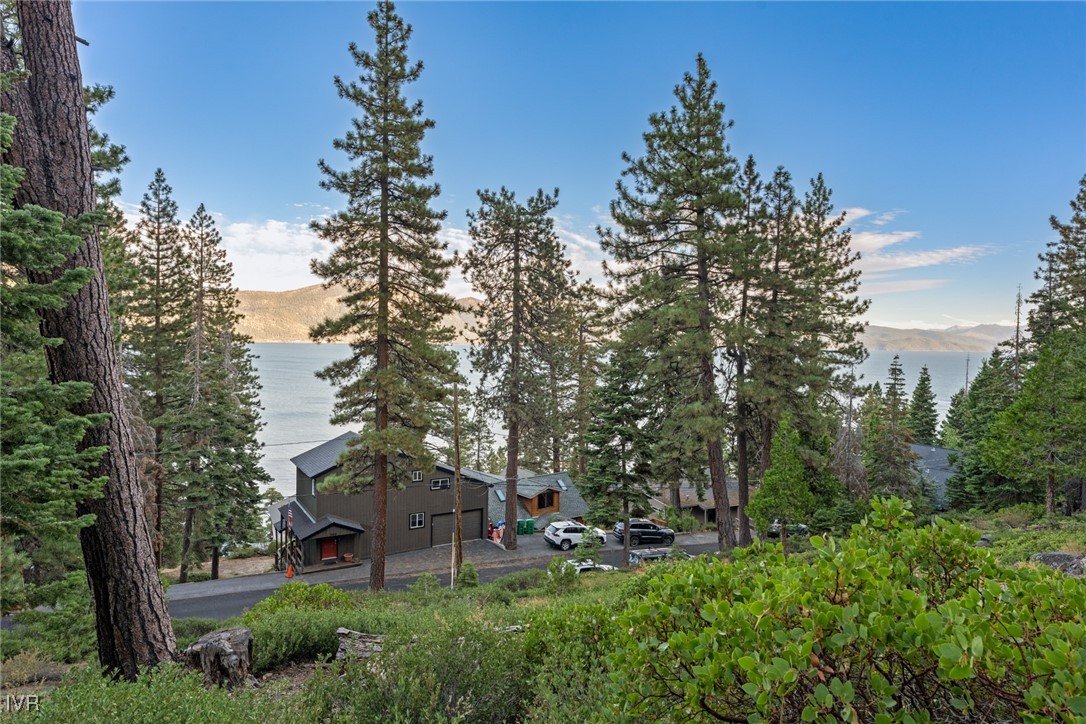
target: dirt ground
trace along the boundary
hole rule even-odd
[[[219,578],[229,578],[267,573],[273,571],[274,560],[272,556],[257,556],[255,557],[239,559],[221,558],[219,565]],[[179,566],[171,569],[163,569],[161,572],[174,580],[179,576]],[[206,562],[201,568],[190,568],[190,574],[198,570],[203,572],[210,573],[210,562]]]

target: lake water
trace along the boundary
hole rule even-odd
[[[295,493],[295,470],[289,459],[321,443],[358,426],[336,426],[329,422],[334,401],[334,391],[328,383],[315,377],[314,372],[348,355],[348,345],[293,343],[257,343],[250,348],[257,357],[255,364],[262,386],[261,396],[265,426],[259,437],[264,446],[264,467],[274,479],[273,487],[285,496]],[[900,352],[900,356],[910,394],[923,365],[928,365],[940,417],[946,414],[952,394],[965,385],[967,357],[970,377],[974,376],[984,355],[980,353],[948,352]],[[867,383],[877,380],[885,383],[888,369],[895,352],[874,352],[857,370]],[[456,346],[462,369],[473,385],[477,380],[468,363],[467,346]]]

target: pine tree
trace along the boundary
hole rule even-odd
[[[916,492],[917,472],[915,464],[917,456],[908,448],[913,439],[906,423],[907,411],[907,402],[905,394],[905,380],[899,356],[895,355],[889,368],[887,384],[877,408],[869,420],[864,442],[864,464],[868,474],[868,484],[873,494],[892,495],[908,498]]]
[[[931,386],[931,381],[929,369],[925,364],[921,369],[909,406],[907,425],[912,433],[915,442],[924,445],[934,445],[936,441],[936,436],[938,417],[935,405],[935,396]]]
[[[991,466],[991,461],[982,452],[982,441],[989,437],[991,429],[1000,414],[1014,402],[1014,386],[1013,365],[998,348],[981,365],[966,392],[960,423],[961,454],[958,470],[947,484],[947,498],[953,508],[970,508],[978,506],[989,508],[1024,502],[1035,502],[1039,499],[1034,490],[1024,490],[1014,481],[1003,476]]]
[[[597,516],[608,512],[625,520],[624,561],[628,558],[630,542],[630,511],[646,507],[649,498],[654,492],[649,484],[653,456],[651,428],[648,424],[651,408],[642,385],[644,369],[642,350],[631,348],[621,341],[613,348],[608,363],[602,368],[600,384],[595,390],[591,407],[591,418],[585,437],[586,473],[579,486]]]
[[[192,275],[186,286],[189,296],[184,319],[189,334],[184,367],[177,381],[176,402],[165,417],[170,435],[164,451],[164,465],[178,489],[177,502],[183,511],[180,582],[186,581],[193,544],[210,547],[213,579],[217,577],[219,551],[224,542],[252,539],[259,529],[256,509],[260,498],[259,483],[271,481],[260,465],[260,446],[255,437],[260,428],[258,384],[248,345],[251,340],[235,332],[240,318],[231,267],[212,218],[202,203],[183,231]]]
[[[7,164],[0,164],[0,352],[4,363],[0,368],[0,463],[0,547],[3,553],[4,576],[0,579],[0,611],[6,613],[26,606],[34,592],[26,590],[26,583],[50,583],[77,567],[78,530],[93,522],[92,516],[76,514],[76,504],[101,495],[105,479],[93,473],[106,447],[79,448],[88,428],[104,423],[105,415],[78,415],[71,409],[91,397],[91,384],[73,381],[50,384],[45,366],[44,348],[61,340],[42,338],[36,309],[59,309],[90,279],[89,269],[67,269],[49,283],[32,282],[26,272],[44,274],[63,263],[66,256],[79,247],[82,235],[92,228],[88,217],[75,224],[56,212],[29,205],[17,210],[12,201],[25,173]],[[0,152],[6,153],[11,145],[16,118],[0,111]],[[0,90],[7,91],[15,77],[0,73]]]
[[[790,416],[786,415],[779,423],[774,435],[772,465],[764,474],[761,487],[754,495],[747,510],[758,531],[767,532],[772,521],[776,519],[780,521],[782,548],[787,552],[787,527],[790,523],[804,520],[814,510],[815,500],[809,480],[809,471],[802,460],[800,435],[792,426]]]
[[[1086,377],[1086,329],[1059,330],[1047,339],[1034,366],[1027,373],[1022,391],[1010,407],[998,414],[988,434],[980,443],[981,454],[992,468],[1017,485],[1025,497],[1044,497],[1046,513],[1056,514],[1058,495],[1064,483],[1086,476]]]
[[[612,281],[622,290],[626,320],[643,316],[665,334],[662,349],[649,372],[661,380],[677,370],[697,396],[677,399],[669,411],[677,435],[700,440],[707,459],[718,524],[718,542],[721,550],[730,550],[736,542],[726,485],[722,439],[727,418],[717,385],[715,352],[725,311],[731,300],[723,286],[729,275],[726,258],[731,242],[723,223],[740,208],[741,200],[735,188],[737,165],[726,144],[725,133],[731,123],[724,120],[724,104],[716,99],[716,87],[703,56],[697,56],[695,74],[687,74],[675,91],[677,106],[649,117],[650,130],[644,134],[645,154],[638,159],[623,153],[629,185],[620,179],[610,213],[620,230],[601,230],[601,246],[615,257],[617,265],[605,267]]]
[[[103,272],[100,239],[94,230],[86,234],[79,248],[67,254],[63,268],[89,268],[89,280],[62,309],[41,309],[41,328],[44,336],[64,340],[45,349],[51,381],[58,383],[73,381],[91,382],[94,393],[84,402],[74,405],[78,415],[108,414],[108,422],[88,428],[79,449],[109,446],[92,476],[106,478],[102,497],[77,504],[78,515],[94,514],[95,522],[79,531],[86,571],[94,602],[99,661],[108,672],[134,680],[140,669],[174,659],[176,643],[148,532],[131,430],[113,336]],[[16,193],[14,208],[37,205],[75,218],[96,209],[86,112],[70,4],[21,2],[17,6],[20,55],[14,43],[0,43],[0,74],[24,68],[30,79],[4,91],[4,103],[20,121],[11,148],[4,155],[10,165],[27,169],[24,181]],[[63,270],[27,273],[33,283],[53,282]]]
[[[952,395],[947,414],[941,425],[937,441],[940,446],[960,451],[963,441],[962,436],[965,424],[965,407],[967,396],[967,390],[963,387]]]
[[[527,424],[550,413],[550,379],[537,353],[549,333],[548,300],[564,290],[565,275],[553,273],[565,256],[549,213],[557,206],[557,190],[550,196],[540,190],[523,204],[516,201],[515,194],[503,187],[500,191],[479,190],[480,210],[469,213],[469,231],[474,244],[464,257],[463,271],[475,290],[484,297],[483,313],[487,322],[479,331],[479,343],[470,351],[473,366],[480,372],[481,405],[504,416],[506,431],[506,521],[517,520],[517,470],[522,457],[521,442]],[[503,543],[510,551],[517,547],[516,527],[511,524],[506,526]]]
[[[455,371],[455,356],[441,345],[451,340],[451,330],[442,326],[442,318],[455,309],[455,301],[442,291],[453,261],[444,255],[447,246],[436,239],[444,213],[429,208],[440,188],[425,181],[433,174],[432,159],[420,151],[423,134],[435,124],[424,116],[421,102],[410,103],[404,95],[405,86],[419,79],[423,64],[408,62],[407,47],[411,32],[390,2],[380,2],[367,18],[375,36],[375,52],[361,51],[353,42],[348,49],[361,72],[358,81],[334,80],[339,95],[359,107],[360,114],[344,137],[333,142],[335,148],[346,153],[354,165],[342,172],[321,160],[322,188],[347,195],[347,209],[314,224],[312,229],[335,246],[327,261],[313,261],[313,270],[327,286],[344,285],[346,312],[311,329],[314,341],[350,339],[351,355],[324,368],[318,375],[338,388],[332,423],[364,422],[361,439],[345,453],[343,486],[354,489],[372,484],[374,492],[370,587],[380,591],[384,586],[388,486],[406,483],[410,470],[433,466],[433,456],[425,444],[433,406],[442,399]],[[411,464],[400,463],[399,450]]]
[[[1042,264],[1035,276],[1044,283],[1028,300],[1035,306],[1029,313],[1030,342],[1035,351],[1044,345],[1049,337],[1059,330],[1086,326],[1086,175],[1079,182],[1079,193],[1070,203],[1072,215],[1067,223],[1061,223],[1055,215],[1050,217],[1050,224],[1060,239],[1049,243],[1046,251],[1039,257]]]
[[[183,367],[186,342],[187,285],[190,274],[176,204],[162,168],[157,170],[140,204],[140,219],[137,225],[138,242],[131,255],[138,273],[137,285],[127,309],[128,327],[125,333],[127,380],[138,395],[140,416],[153,432],[152,450],[147,451],[149,459],[145,465],[153,481],[152,521],[157,565],[161,566],[166,540],[173,529],[170,503],[178,498],[177,491],[169,488],[171,482],[163,467],[162,453],[169,435],[167,413],[177,401],[175,397]]]

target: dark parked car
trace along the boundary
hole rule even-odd
[[[804,524],[789,524],[787,527],[787,533],[789,536],[800,535],[806,535],[808,532],[808,527]],[[774,520],[767,532],[768,537],[775,538],[779,538],[781,534],[781,524],[779,520]]]
[[[663,527],[644,519],[630,519],[630,537],[631,545],[637,545],[650,542],[670,545],[674,542],[675,532],[669,528]],[[620,541],[624,540],[625,523],[621,521],[615,524],[613,531],[614,537]]]
[[[635,550],[629,553],[628,562],[629,566],[636,566],[647,563],[668,559],[679,559],[688,558],[689,556],[686,552],[673,546],[672,548],[651,548]]]

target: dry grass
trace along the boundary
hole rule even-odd
[[[34,650],[28,650],[19,653],[0,663],[0,690],[9,691],[15,687],[59,681],[70,667],[51,660]]]

